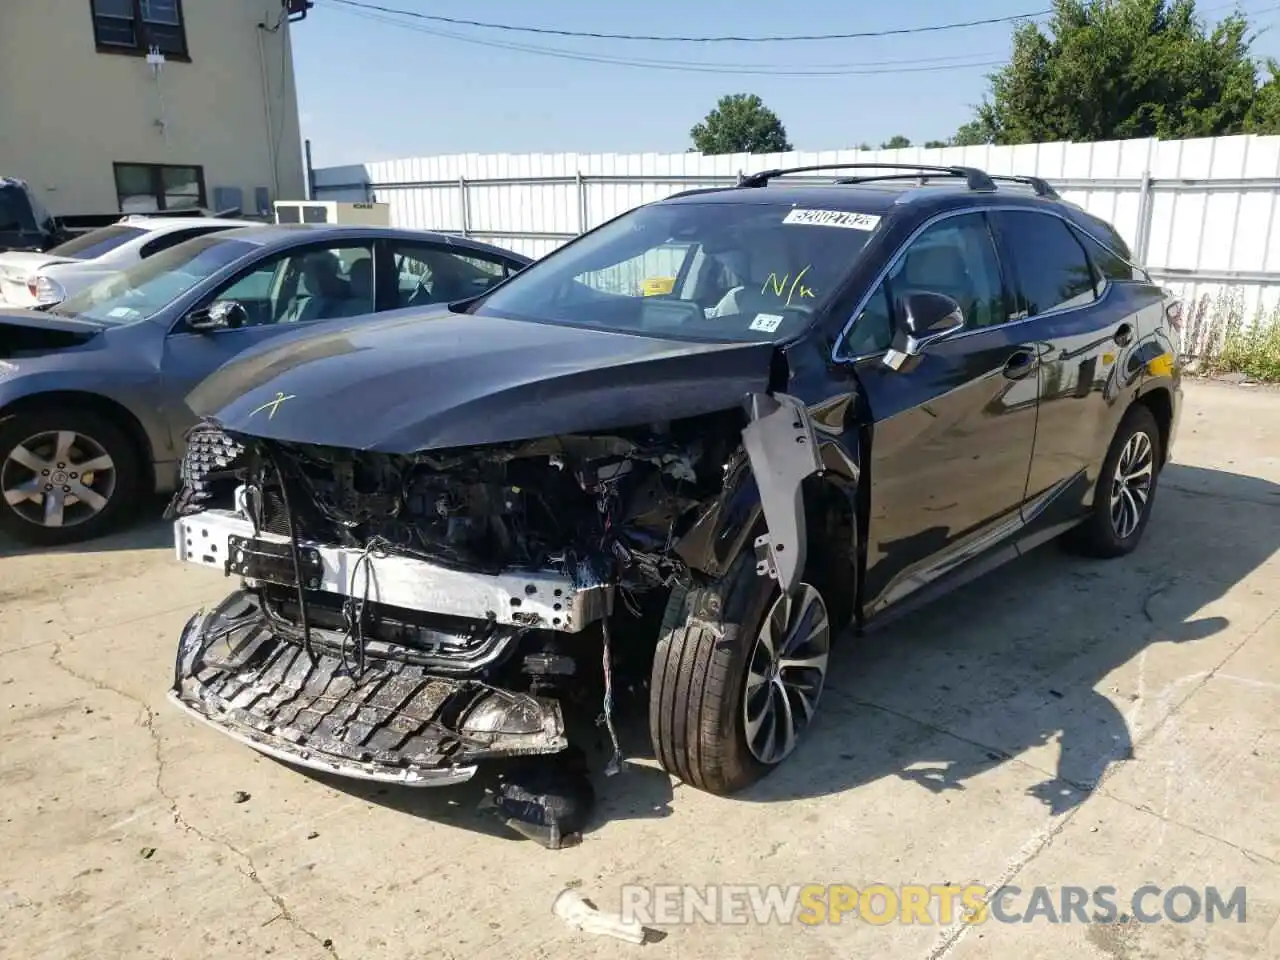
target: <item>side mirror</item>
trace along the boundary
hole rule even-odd
[[[235,300],[215,301],[208,309],[194,311],[186,317],[187,328],[196,332],[210,332],[222,329],[238,329],[247,323],[248,315],[244,306]]]
[[[929,346],[954,334],[963,328],[965,321],[962,308],[955,300],[942,294],[923,292],[910,294],[897,303],[898,327],[891,346],[883,358],[885,365],[895,370],[900,370],[922,355]]]

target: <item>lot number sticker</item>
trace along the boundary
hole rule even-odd
[[[748,328],[753,331],[771,333],[776,331],[783,321],[784,317],[781,315],[766,313],[758,313]]]
[[[790,211],[784,218],[783,223],[792,224],[825,226],[866,231],[872,231],[878,226],[881,217],[873,215],[844,211],[805,209],[796,208]]]

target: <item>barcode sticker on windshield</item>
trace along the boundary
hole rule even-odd
[[[754,331],[771,333],[776,331],[785,318],[781,315],[766,313],[758,313],[748,328]]]
[[[783,219],[783,223],[791,224],[827,226],[866,231],[873,231],[878,225],[881,218],[874,215],[845,211],[805,209],[796,208],[790,211]]]

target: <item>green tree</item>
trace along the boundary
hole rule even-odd
[[[994,134],[986,128],[980,119],[975,119],[961,126],[951,140],[951,146],[969,146],[987,144],[993,142]]]
[[[924,149],[933,149],[944,148],[951,145],[948,141],[940,140],[927,140],[924,145]]]
[[[1250,133],[1269,134],[1280,134],[1280,62],[1270,58],[1266,64],[1269,77],[1259,88],[1255,100],[1245,121],[1245,130]]]
[[[1154,136],[1169,139],[1242,133],[1249,124],[1275,124],[1275,110],[1255,102],[1259,94],[1257,70],[1250,54],[1249,24],[1243,14],[1233,13],[1210,28],[1196,15],[1195,0],[1055,0],[1046,32],[1032,22],[1017,28],[1011,62],[990,77],[990,91],[971,122],[958,131],[955,142],[1003,144],[1073,140],[1090,141]]]
[[[899,149],[908,148],[912,146],[910,139],[902,135],[895,135],[881,144],[880,149]]]
[[[793,149],[786,136],[785,128],[775,113],[766,107],[758,95],[750,94],[733,94],[721,97],[716,106],[703,121],[695,125],[690,132],[695,148],[703,154],[786,152]]]

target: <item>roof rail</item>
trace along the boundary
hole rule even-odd
[[[738,187],[763,187],[771,180],[786,174],[852,169],[917,171],[916,175],[940,174],[955,177],[964,178],[969,189],[987,192],[995,191],[996,186],[991,177],[979,169],[970,167],[888,163],[850,163],[846,164],[824,164],[767,170],[740,177]]]
[[[1054,188],[1043,178],[1032,176],[1006,175],[991,175],[990,178],[995,181],[1001,181],[1021,183],[1032,187],[1037,196],[1056,200],[1061,198]]]

